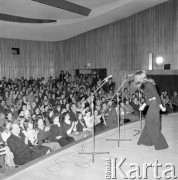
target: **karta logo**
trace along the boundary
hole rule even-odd
[[[139,164],[135,163],[129,163],[131,164],[126,163],[126,158],[122,158],[119,160],[116,158],[109,158],[105,160],[106,171],[105,172],[105,179],[145,179],[149,179],[148,174],[148,169],[152,171],[154,179],[177,179],[177,176],[175,175],[176,171],[175,166],[171,163],[167,163],[163,165],[164,164],[159,163],[157,159],[155,161],[152,165],[152,163],[144,163],[141,167]],[[125,169],[127,169],[127,171],[124,171],[123,169],[124,162],[127,166],[128,164],[128,167],[124,168]]]

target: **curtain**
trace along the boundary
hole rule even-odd
[[[158,91],[160,93],[164,91],[167,91],[170,98],[172,96],[174,91],[178,91],[178,75],[147,75],[149,79],[150,78],[154,80],[155,80]]]

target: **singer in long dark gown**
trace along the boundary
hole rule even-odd
[[[143,110],[146,105],[150,106],[149,107],[146,116],[145,121],[145,125],[142,132],[138,142],[138,145],[142,144],[148,146],[152,146],[153,144],[156,150],[160,150],[168,148],[168,145],[162,133],[161,132],[161,128],[160,109],[165,112],[165,108],[164,108],[161,103],[160,96],[159,96],[153,80],[149,79],[147,79],[146,75],[143,71],[139,71],[135,74],[134,78],[135,84],[139,86],[143,91],[147,98],[146,103],[141,106]]]

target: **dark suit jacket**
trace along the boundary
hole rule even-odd
[[[130,104],[133,108],[134,112],[133,114],[137,116],[139,116],[139,105],[135,104],[132,100]]]
[[[73,111],[71,109],[69,112],[71,122],[72,121],[73,123],[73,121],[77,121],[77,117]]]
[[[14,161],[16,165],[22,165],[29,162],[30,161],[37,158],[41,156],[41,154],[36,152],[31,149],[30,148],[29,146],[25,144],[24,139],[24,137],[20,137],[22,138],[16,136],[12,134],[11,135],[8,139],[7,142],[7,144],[14,156]]]
[[[47,138],[51,138],[51,134],[50,131],[46,131],[41,129],[37,129],[39,130],[39,132],[37,136],[38,140],[38,144],[42,145],[44,140],[49,139]]]
[[[52,124],[51,128],[50,129],[51,135],[53,139],[54,137],[54,139],[58,136],[67,137],[68,136],[66,131],[63,125],[63,123],[61,123],[61,127],[58,127],[56,124]]]

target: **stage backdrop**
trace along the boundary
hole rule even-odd
[[[157,88],[159,92],[160,93],[166,90],[167,91],[168,91],[169,98],[170,97],[172,96],[174,91],[178,92],[178,75],[150,75],[147,77],[154,79],[156,83],[157,87]]]

